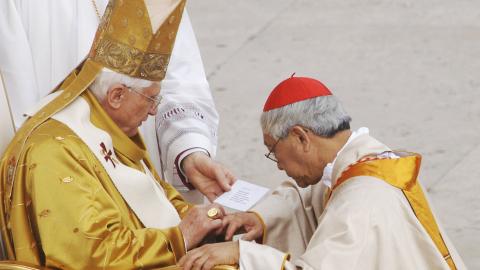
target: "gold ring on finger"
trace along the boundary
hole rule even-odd
[[[207,216],[212,219],[215,219],[219,213],[219,209],[215,207],[213,207],[209,209],[207,213]]]

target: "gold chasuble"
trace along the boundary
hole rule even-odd
[[[15,181],[19,191],[13,192],[26,203],[14,205],[11,211],[10,227],[13,243],[15,259],[26,262],[64,268],[93,268],[102,267],[123,269],[137,267],[167,266],[172,265],[185,253],[183,238],[177,226],[160,230],[145,228],[126,203],[101,164],[85,143],[65,125],[51,118],[39,126],[27,140],[27,147],[20,158],[19,163],[23,165],[17,174]],[[160,179],[151,166],[140,137],[136,136],[131,140],[117,127],[103,110],[91,93],[88,91],[82,94],[91,107],[91,119],[93,124],[109,133],[112,137],[115,153],[121,163],[138,170],[143,170],[140,161],[144,160],[149,170],[155,173],[155,178]],[[188,206],[175,189],[165,182],[159,181],[165,191],[168,199],[182,216],[187,212]]]
[[[186,0],[110,0],[98,29],[89,55],[52,94],[54,98],[29,118],[17,133],[4,154],[0,166],[1,193],[2,197],[0,211],[1,231],[8,259],[56,268],[75,269],[120,269],[165,267],[174,265],[185,252],[183,236],[176,225],[190,208],[174,188],[160,179],[152,166],[140,135],[130,138],[121,131],[100,106],[96,99],[87,89],[104,67],[135,78],[159,82],[164,78]],[[140,195],[133,201],[128,199],[129,190],[119,182],[130,184],[135,189],[135,185],[125,179],[117,179],[118,173],[115,168],[129,171],[139,179],[154,187],[154,191],[148,190],[154,198],[146,196],[144,202],[155,202],[155,207],[145,203],[146,212],[138,208],[143,199]],[[74,124],[85,122],[100,134],[107,134],[105,142],[93,148],[86,132]],[[168,214],[156,213],[166,219],[149,218],[152,209],[164,209]],[[79,108],[83,114],[76,117],[72,112]],[[145,227],[153,223],[159,226],[152,226]]]
[[[417,178],[420,168],[421,156],[415,153],[397,152],[393,152],[400,158],[380,158],[376,156],[363,158],[356,163],[349,166],[341,175],[338,179],[332,190],[333,191],[343,183],[357,176],[369,176],[381,179],[393,186],[402,190],[409,203],[418,219],[451,269],[455,270],[457,269],[448,249],[443,239],[430,207],[421,187],[418,183]]]

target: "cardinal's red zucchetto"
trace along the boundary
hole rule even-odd
[[[321,96],[327,96],[332,94],[328,88],[322,83],[318,80],[306,77],[295,77],[293,76],[283,81],[274,88],[270,94],[264,106],[264,112],[279,108],[289,104]]]

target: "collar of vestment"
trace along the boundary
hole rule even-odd
[[[105,111],[100,104],[95,96],[90,91],[86,91],[80,96],[86,100],[90,108],[90,120],[95,126],[109,133],[112,139],[114,150],[118,153],[127,158],[133,163],[138,165],[141,160],[145,160],[147,156],[147,153],[145,145],[139,133],[132,137],[128,137],[118,126]],[[29,110],[25,114],[25,116],[32,116],[43,107],[60,95],[63,91],[57,91],[45,97]]]
[[[111,136],[115,152],[121,154],[131,160],[133,163],[138,164],[142,160],[146,158],[147,154],[145,146],[138,132],[134,137],[128,137],[118,126],[104,110],[94,95],[90,91],[86,91],[81,95],[87,102],[91,109],[91,115],[90,117],[93,124],[97,127],[107,132]]]
[[[143,155],[140,147],[135,141],[131,141],[113,122],[103,110],[94,96],[87,91],[85,96],[78,98],[61,111],[52,116],[52,118],[66,125],[85,143],[104,169],[121,195],[145,227],[158,228],[165,228],[178,225],[180,218],[177,211],[167,197],[165,191],[143,160],[139,160],[138,164],[132,164],[128,157],[140,159],[144,156],[148,159],[145,153]],[[120,148],[115,149],[113,137],[117,139],[117,144]],[[97,121],[97,125],[93,124],[92,117]],[[119,141],[124,136],[125,142]]]
[[[343,149],[338,155],[333,166],[332,173],[332,186],[335,185],[337,180],[340,176],[343,171],[349,166],[355,163],[362,158],[369,155],[377,155],[390,150],[388,147],[367,134],[363,134],[355,138],[343,148]]]
[[[362,127],[357,130],[352,132],[352,133],[342,148],[338,151],[336,156],[334,160],[326,165],[323,171],[322,180],[321,178],[321,183],[329,188],[333,188],[331,187],[336,183],[332,183],[334,179],[332,178],[333,170],[334,165],[339,154],[354,140],[358,137],[362,135],[367,134],[369,133],[369,129],[365,127]]]

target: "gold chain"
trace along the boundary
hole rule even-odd
[[[99,21],[101,20],[101,17],[97,6],[95,0],[91,0],[95,10],[97,16]]]

